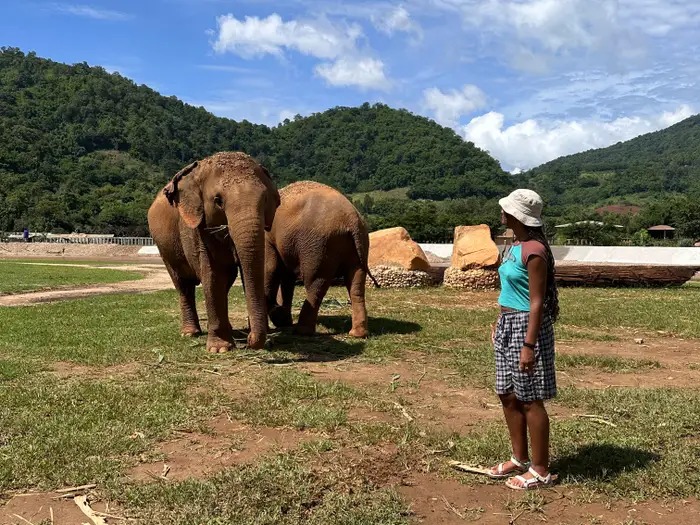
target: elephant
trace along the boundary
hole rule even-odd
[[[264,292],[265,229],[271,228],[280,197],[278,191],[267,170],[251,157],[242,152],[221,152],[188,165],[178,172],[156,197],[148,212],[149,229],[179,296],[181,312],[181,334],[185,336],[202,335],[195,303],[195,287],[202,283],[208,320],[207,351],[214,353],[223,353],[234,347],[233,330],[228,317],[228,293],[237,275],[240,266],[250,327],[247,343],[249,348],[258,349],[264,346],[268,328],[267,311]]]
[[[295,330],[299,335],[311,335],[315,333],[319,308],[328,289],[334,279],[342,278],[347,288],[352,307],[352,328],[349,333],[353,337],[363,338],[368,336],[368,325],[365,301],[365,286],[367,274],[378,285],[368,268],[369,237],[365,221],[349,200],[337,190],[323,184],[311,181],[300,181],[280,189],[281,204],[277,210],[270,230],[266,233],[265,280],[265,292],[270,320],[278,328],[292,325],[291,309],[295,285],[298,279],[302,280],[307,294]],[[278,294],[281,298],[282,305],[278,304]]]

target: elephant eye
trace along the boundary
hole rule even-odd
[[[214,199],[214,202],[216,206],[220,208],[223,206],[223,202],[221,196],[217,195]]]

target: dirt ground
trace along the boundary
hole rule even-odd
[[[700,524],[700,502],[694,500],[669,503],[654,501],[638,503],[621,502],[608,505],[596,501],[582,502],[581,494],[564,487],[545,492],[535,510],[506,512],[517,496],[494,483],[463,484],[464,474],[437,473],[439,459],[428,458],[407,467],[393,447],[375,446],[335,460],[344,462],[347,468],[360,468],[380,484],[393,486],[409,503],[417,523],[448,525],[474,522],[488,525],[515,523],[525,525],[546,522],[562,524],[663,524],[672,520],[677,525]],[[483,422],[502,419],[502,412],[485,390],[458,385],[454,372],[434,357],[414,352],[406,352],[399,358],[376,364],[350,358],[340,363],[304,362],[297,367],[319,379],[354,384],[393,403],[397,410],[387,412],[361,408],[351,409],[349,419],[362,422],[375,421],[398,424],[409,417],[420,425],[452,432],[463,432]],[[127,478],[138,481],[202,478],[234,465],[253,461],[267,454],[295,449],[305,442],[320,438],[319,433],[249,425],[232,419],[224,412],[209,422],[210,432],[180,432],[175,439],[161,443],[153,454],[159,460],[148,459],[128,471]],[[642,345],[635,342],[635,334],[629,334],[620,342],[562,342],[556,349],[563,354],[603,355],[658,361],[663,366],[622,374],[586,368],[567,369],[559,374],[563,385],[575,384],[587,388],[677,386],[696,386],[700,381],[700,365],[700,358],[697,341],[663,336],[645,336]],[[169,276],[157,259],[138,258],[133,264],[103,267],[143,272],[144,280],[0,297],[0,306],[12,306],[109,293],[154,291],[173,287]],[[81,524],[89,521],[72,500],[57,492],[14,495],[0,510],[0,524],[49,522],[56,525]],[[54,371],[59,377],[129,375],[138,371],[134,365],[99,369],[59,362]],[[93,501],[92,509],[114,517],[109,523],[125,522],[118,509],[111,509],[102,502]],[[552,407],[552,418],[572,416],[560,407]],[[223,388],[241,389],[240,382],[222,380]],[[401,378],[395,393],[389,388],[396,375]]]

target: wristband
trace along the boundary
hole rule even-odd
[[[531,349],[534,350],[536,349],[536,345],[534,344],[529,343],[524,341],[523,346]]]

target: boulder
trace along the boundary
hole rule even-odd
[[[490,229],[488,225],[482,224],[474,226],[458,226],[455,228],[453,253],[451,263],[451,267],[462,271],[466,270],[484,268],[493,268],[498,266],[500,258],[499,251],[497,246],[492,239]]]
[[[430,269],[430,265],[425,254],[420,246],[411,239],[406,229],[402,227],[396,227],[369,233],[370,242],[368,266],[372,268],[380,266],[397,267],[406,270],[418,270],[426,272]]]

